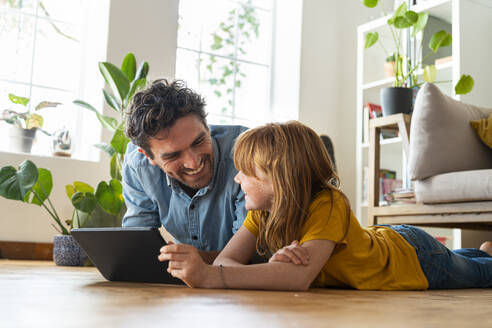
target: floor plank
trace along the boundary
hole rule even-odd
[[[186,287],[154,284],[107,282],[95,268],[71,267],[58,267],[48,261],[28,261],[0,260],[0,327],[29,327],[232,327],[399,327],[492,327],[492,289],[479,289],[414,292],[388,292],[329,289],[313,289],[306,292],[284,292],[192,289]]]

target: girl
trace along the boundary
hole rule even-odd
[[[172,244],[162,247],[159,261],[169,261],[168,272],[182,280],[190,287],[283,290],[305,290],[311,287],[349,287],[366,290],[423,290],[429,288],[447,288],[492,287],[492,249],[490,241],[480,247],[485,251],[470,249],[450,251],[421,229],[409,226],[377,226],[362,228],[352,212],[347,197],[337,188],[338,180],[326,151],[318,135],[311,129],[296,121],[283,124],[270,124],[246,131],[237,140],[234,152],[234,162],[239,172],[235,178],[245,193],[246,207],[249,212],[242,226],[211,265],[205,264],[196,249],[190,245]],[[246,265],[255,252],[271,257],[268,263]]]

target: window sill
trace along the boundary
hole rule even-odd
[[[99,163],[100,161],[84,159],[77,158],[64,156],[46,155],[36,153],[32,153],[16,152],[5,150],[0,150],[0,154],[1,162],[9,156],[14,157],[18,157],[26,159],[31,159],[34,161],[42,159],[46,160],[47,159],[53,159],[57,161],[65,161],[85,163]]]

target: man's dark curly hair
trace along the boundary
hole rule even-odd
[[[197,116],[207,129],[206,114],[204,110],[205,104],[203,97],[187,87],[185,82],[181,80],[176,80],[170,83],[165,79],[160,79],[153,82],[149,87],[135,94],[127,112],[125,132],[134,144],[141,148],[153,159],[153,155],[150,149],[149,139],[155,136],[163,129],[172,127],[179,118],[192,114]]]

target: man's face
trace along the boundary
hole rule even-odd
[[[147,157],[152,165],[158,165],[168,176],[177,180],[183,184],[194,189],[199,189],[206,186],[211,182],[213,175],[213,148],[209,130],[205,127],[198,117],[191,114],[178,119],[171,128],[162,129],[155,137],[149,139],[150,148],[154,156],[153,160],[142,150],[141,150]]]

